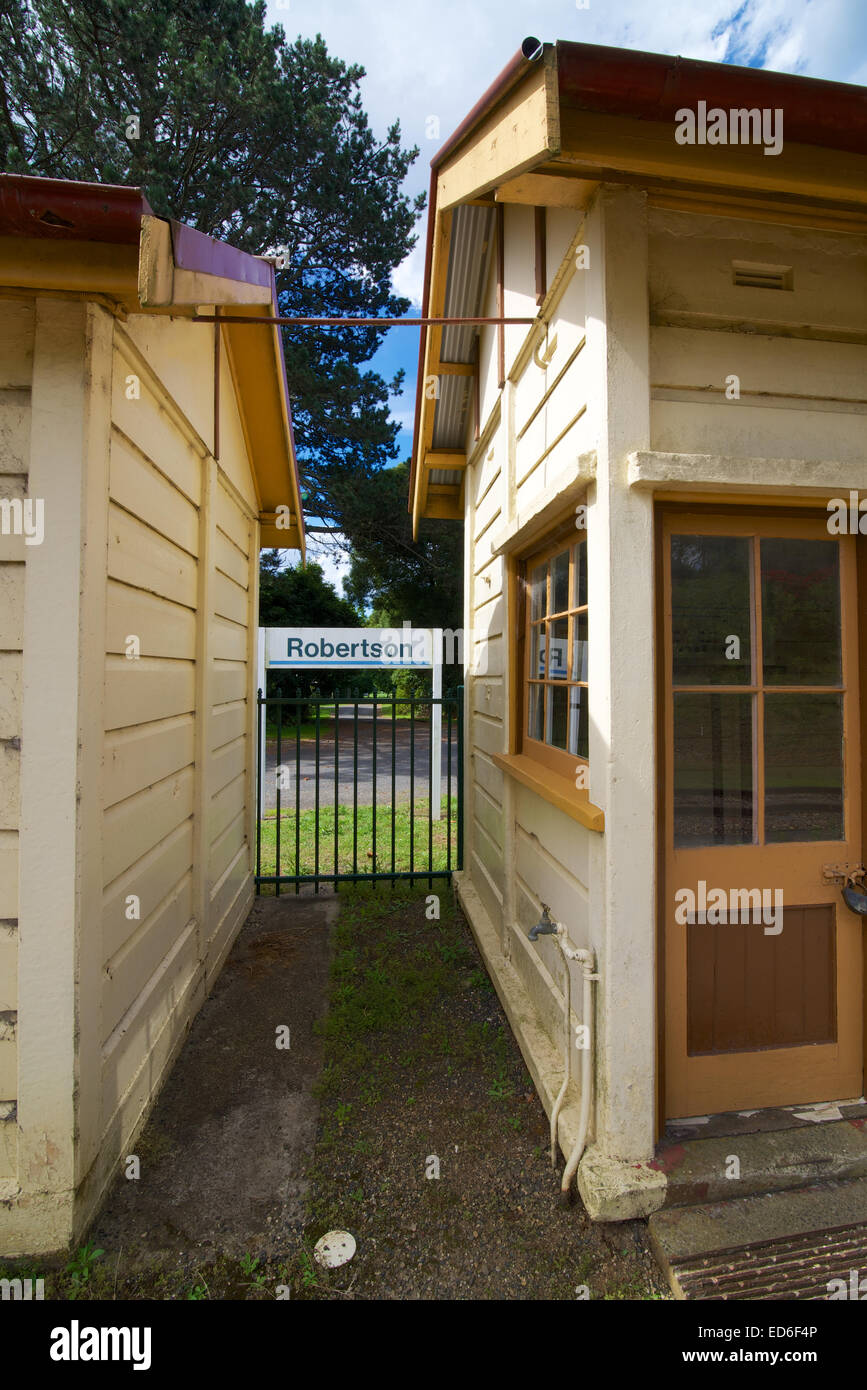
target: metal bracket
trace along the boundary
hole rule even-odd
[[[858,865],[850,871],[849,863],[827,863],[822,866],[823,881],[827,883],[838,882],[846,882],[850,877],[861,875],[864,871],[862,866]]]

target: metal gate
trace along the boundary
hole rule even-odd
[[[463,812],[462,760],[463,742],[463,686],[437,699],[424,695],[402,697],[358,694],[268,696],[258,690],[258,804],[256,858],[257,894],[265,884],[300,892],[302,884],[320,885],[374,881],[428,881],[447,879],[462,866]],[[431,798],[436,750],[432,747],[433,707],[441,706],[441,797],[437,808]]]

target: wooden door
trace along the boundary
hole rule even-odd
[[[829,866],[857,865],[861,851],[855,538],[830,536],[823,519],[670,513],[663,517],[665,828],[663,895],[665,1010],[665,1110],[668,1118],[862,1095],[862,920],[843,905],[839,883],[828,881]]]

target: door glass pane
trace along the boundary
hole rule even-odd
[[[531,605],[531,621],[538,620],[545,615],[546,607],[547,563],[532,569],[530,583]]]
[[[747,693],[675,693],[674,700],[674,841],[676,846],[748,844],[754,840],[753,793],[753,696]]]
[[[567,665],[568,659],[568,618],[561,618],[548,622],[549,635],[548,646],[548,675],[549,679],[566,680],[568,675]]]
[[[763,661],[765,683],[779,685],[832,685],[841,683],[841,646],[838,543],[832,540],[762,539],[761,544]]]
[[[569,734],[568,751],[585,759],[589,757],[588,746],[588,689],[578,686],[571,686],[569,692],[570,701],[569,716]]]
[[[573,547],[572,591],[571,608],[587,606],[587,575],[586,540]]]
[[[751,684],[751,542],[748,538],[724,536],[676,535],[671,540],[673,683],[677,685]]]
[[[545,626],[544,622],[531,628],[531,650],[529,674],[531,678],[545,678]]]
[[[586,682],[588,678],[588,626],[587,613],[576,615],[573,619],[573,650],[571,679]]]
[[[531,738],[541,741],[543,736],[543,687],[537,684],[531,684],[529,690],[528,734]]]
[[[552,559],[551,602],[551,613],[557,613],[565,612],[568,608],[569,574],[569,551],[567,550]]]
[[[556,748],[567,749],[568,699],[569,692],[566,686],[546,686],[547,710],[547,736],[546,741]]]
[[[765,777],[765,840],[769,842],[840,840],[844,838],[843,807],[843,696],[835,694],[792,694],[765,695],[764,708]]]

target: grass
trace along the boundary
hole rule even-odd
[[[346,891],[334,929],[329,1009],[315,1029],[323,1041],[323,1066],[316,1092],[321,1107],[316,1146],[309,1170],[308,1219],[303,1238],[308,1251],[328,1229],[350,1229],[359,1243],[355,1260],[343,1270],[317,1271],[301,1256],[293,1298],[522,1298],[575,1300],[577,1286],[586,1285],[591,1300],[638,1300],[668,1297],[647,1253],[624,1236],[625,1249],[615,1253],[577,1208],[565,1213],[556,1202],[560,1179],[548,1163],[547,1122],[464,921],[448,892],[439,893],[439,918],[427,918],[425,893],[402,884],[396,888],[352,887]]]
[[[430,861],[428,857],[429,844],[428,799],[416,799],[413,817],[408,804],[375,807],[376,844],[374,857],[374,807],[358,806],[356,815],[351,805],[338,805],[336,816],[333,804],[320,806],[318,840],[320,873],[334,869],[336,837],[338,872],[404,872],[416,868],[421,878],[426,870],[449,868],[449,842],[451,850],[451,868],[456,864],[456,834],[457,798],[452,796],[450,819],[447,796],[442,796],[442,819],[432,823]],[[302,810],[296,822],[294,807],[280,816],[280,873],[313,874],[316,870],[316,810]],[[277,812],[266,815],[261,824],[261,863],[264,876],[277,872]],[[394,832],[394,858],[392,854],[392,824]],[[296,831],[298,848],[296,863]]]
[[[292,745],[300,735],[301,740],[313,741],[316,737],[316,719],[309,719],[301,722],[300,729],[296,722],[294,709],[288,705],[283,708],[282,739]],[[377,703],[377,721],[388,720],[409,721],[414,715],[408,704],[403,707],[398,703],[393,706],[390,699]],[[332,739],[334,731],[334,704],[320,705],[319,739]],[[415,706],[415,718],[420,723],[427,723],[427,706],[420,697]],[[266,726],[266,736],[269,741],[276,740],[278,732],[278,723],[269,717]],[[341,704],[341,722],[353,718],[350,703]],[[360,722],[366,725],[372,721],[366,719]],[[362,702],[373,704],[372,698]]]
[[[635,1300],[668,1298],[661,1280],[624,1232],[621,1250],[614,1252],[578,1211],[564,1212],[555,1203],[560,1178],[547,1165],[547,1123],[471,937],[448,889],[438,891],[439,917],[429,917],[430,895],[404,885],[391,889],[364,885],[341,893],[341,911],[333,929],[328,1011],[315,1026],[324,1050],[318,1085],[319,1123],[308,1174],[307,1217],[268,1257],[251,1239],[243,1252],[205,1254],[192,1243],[168,1257],[92,1241],[46,1260],[0,1261],[0,1277],[45,1278],[45,1299],[76,1301],[157,1300],[193,1301],[368,1298],[522,1298],[575,1300],[577,1285],[587,1285],[590,1299]],[[334,1228],[350,1229],[359,1241],[356,1258],[345,1268],[325,1271],[312,1258],[316,1240]],[[153,1130],[146,1141],[159,1153],[167,1140]],[[428,1171],[432,1155],[441,1163],[438,1173]]]

